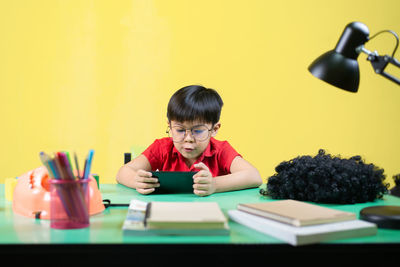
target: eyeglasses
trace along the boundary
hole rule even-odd
[[[211,133],[212,129],[208,129],[205,125],[200,125],[198,126],[194,126],[194,127],[190,129],[186,129],[180,126],[178,126],[168,127],[167,131],[165,132],[167,133],[169,137],[171,137],[173,141],[179,143],[179,142],[183,142],[187,135],[187,132],[190,131],[193,138],[197,141],[202,142],[200,141],[205,141],[210,135],[210,131]]]

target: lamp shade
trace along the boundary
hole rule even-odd
[[[332,51],[327,52],[316,59],[309,67],[309,71],[316,77],[330,84],[345,90],[352,92],[357,92],[359,84],[359,68],[357,60],[353,59],[347,58],[341,54],[336,52],[335,50],[330,50]]]
[[[368,41],[369,31],[366,25],[359,22],[352,22],[346,26],[334,50],[332,50],[325,53],[319,57],[309,66],[308,70],[316,77],[332,85],[351,92],[357,92],[359,84],[359,68],[357,60],[359,54],[357,48]]]

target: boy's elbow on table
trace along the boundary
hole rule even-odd
[[[257,187],[261,185],[262,185],[263,181],[259,172],[255,167],[254,170],[252,172],[251,176],[254,181],[255,188],[256,187]]]
[[[125,166],[122,166],[119,170],[116,176],[116,179],[117,183],[121,184],[126,185],[126,180],[130,178],[128,178],[130,174],[129,167]]]

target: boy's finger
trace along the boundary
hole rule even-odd
[[[198,184],[194,184],[193,187],[194,189],[198,190],[202,190],[206,191],[210,188],[209,184],[205,184],[197,183]]]
[[[142,194],[149,194],[155,191],[155,188],[151,188],[145,189],[141,188],[136,190],[138,191],[138,192]]]
[[[209,184],[210,182],[209,178],[205,176],[203,176],[205,177],[202,176],[194,178],[194,183],[197,184]]]
[[[202,170],[198,172],[193,176],[193,178],[202,177],[207,177],[209,172],[205,171],[206,170]]]
[[[202,162],[199,163],[194,165],[194,167],[198,169],[203,170],[209,171],[209,168]]]
[[[195,189],[194,192],[195,195],[202,196],[207,196],[208,195],[207,191],[201,190],[199,190]]]
[[[158,181],[158,179],[154,177],[149,177],[151,178],[145,177],[140,177],[142,178],[141,181],[141,182],[148,183],[157,183]]]
[[[140,176],[145,177],[152,177],[152,173],[144,170],[138,170],[137,174]]]
[[[141,189],[146,189],[158,187],[161,185],[158,183],[138,183],[137,187]]]

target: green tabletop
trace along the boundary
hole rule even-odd
[[[127,213],[127,207],[110,207],[100,214],[95,215],[90,217],[90,227],[83,229],[63,230],[51,229],[49,221],[24,217],[13,213],[11,202],[6,201],[4,195],[4,185],[0,184],[0,244],[138,244],[142,243],[151,244],[184,244],[188,243],[195,244],[281,244],[281,241],[248,228],[229,220],[230,236],[146,236],[142,237],[132,236],[124,236],[121,229]],[[231,209],[235,209],[238,203],[264,202],[272,200],[259,194],[259,188],[214,194],[206,197],[199,197],[193,194],[153,195],[141,195],[134,190],[121,185],[113,184],[101,184],[100,187],[103,199],[110,199],[112,203],[129,203],[131,199],[137,199],[145,201],[185,201],[202,202],[214,201],[218,203],[225,214]],[[326,243],[343,243],[350,244],[369,243],[373,244],[388,243],[400,243],[400,230],[379,229],[377,235],[366,237],[332,241]],[[372,202],[350,205],[321,205],[328,207],[358,213],[364,207],[376,205],[400,205],[400,198],[388,195],[382,199]]]

